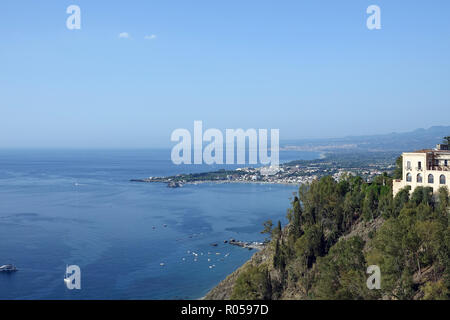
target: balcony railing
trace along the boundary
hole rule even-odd
[[[448,166],[429,166],[427,169],[427,170],[432,171],[450,171],[450,167]]]

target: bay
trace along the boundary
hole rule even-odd
[[[189,172],[201,172],[238,166],[175,166],[170,160],[170,150],[0,150],[0,264],[13,263],[19,268],[18,272],[10,274],[0,273],[0,299],[197,299],[203,296],[214,286],[250,258],[254,251],[228,245],[223,241],[232,238],[245,241],[263,241],[262,223],[268,219],[285,221],[286,211],[296,186],[257,184],[218,184],[208,183],[172,189],[163,184],[133,183],[128,179],[170,175]],[[68,290],[63,281],[66,265],[79,265],[81,269],[81,290]],[[319,154],[304,152],[281,152],[281,161],[317,158]]]

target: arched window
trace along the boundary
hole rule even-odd
[[[422,183],[423,181],[422,173],[421,175],[420,172],[417,176],[417,183]]]
[[[431,174],[429,174],[428,177],[428,182],[429,184],[433,184],[434,182],[434,176]]]
[[[446,184],[446,177],[443,175],[441,175],[440,178],[440,184]]]
[[[411,173],[407,173],[406,177],[406,181],[409,182],[411,182],[412,181],[412,177]]]

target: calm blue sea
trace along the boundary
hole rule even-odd
[[[0,155],[0,264],[13,263],[21,270],[12,274],[0,273],[0,299],[198,299],[252,256],[253,251],[224,244],[223,240],[231,238],[248,241],[261,241],[264,237],[260,232],[264,221],[268,219],[285,221],[286,210],[296,186],[241,184],[211,184],[189,185],[176,189],[167,188],[165,184],[131,183],[128,179],[215,170],[219,167],[201,166],[174,166],[170,160],[170,150],[1,150]],[[66,266],[74,264],[81,267],[81,290],[67,290],[63,280]],[[317,153],[295,152],[281,152],[281,161],[318,158]],[[216,248],[210,243],[219,243]],[[196,259],[192,252],[199,254]]]

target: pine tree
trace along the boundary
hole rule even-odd
[[[294,238],[294,241],[300,237],[303,233],[302,229],[302,212],[299,200],[296,196],[293,202],[293,217],[291,233]]]

